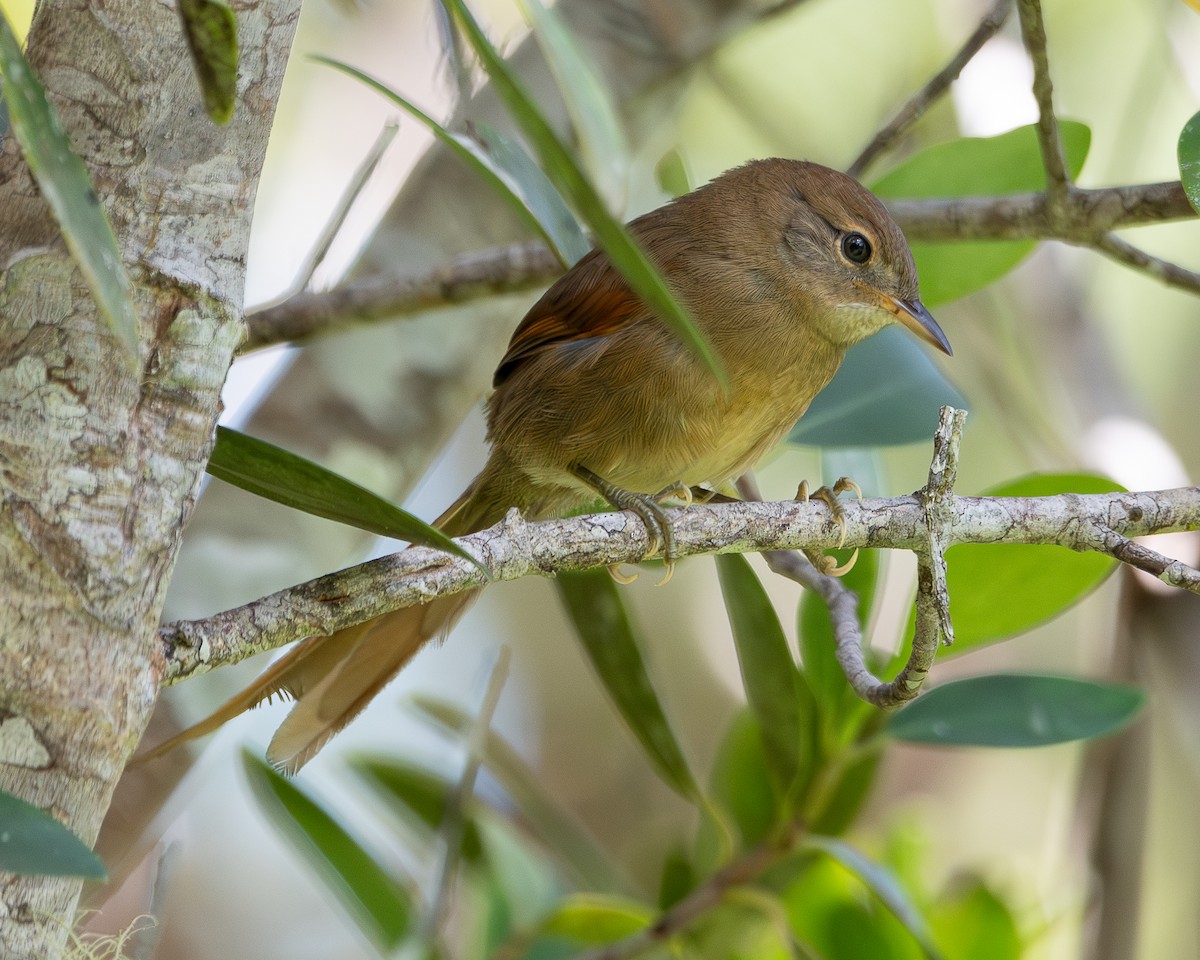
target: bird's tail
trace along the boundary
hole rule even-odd
[[[245,711],[277,696],[295,700],[295,705],[271,741],[266,756],[280,770],[294,774],[357,715],[430,639],[445,637],[479,592],[473,590],[388,613],[329,635],[306,638],[279,659],[248,688],[227,701],[210,716],[135,759],[140,763],[158,757],[184,742],[208,734]],[[506,492],[510,475],[500,463],[492,462],[433,526],[454,537],[486,528],[501,520],[512,501]]]

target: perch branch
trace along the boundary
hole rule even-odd
[[[1023,38],[1032,63],[1034,73],[1033,90],[1039,113],[1037,128],[1043,163],[1047,176],[1047,197],[1053,213],[1065,210],[1071,185],[1057,119],[1053,107],[1053,86],[1049,71],[1046,36],[1040,0],[1018,0],[1018,11]]]
[[[952,84],[975,55],[1001,28],[1007,19],[1012,7],[1012,0],[998,0],[963,46],[941,71],[937,74],[903,106],[899,112],[880,130],[849,167],[846,172],[859,179],[869,166],[898,140]]]

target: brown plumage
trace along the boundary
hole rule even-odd
[[[546,291],[520,324],[497,370],[488,407],[491,455],[480,475],[435,525],[454,537],[492,526],[514,505],[529,519],[559,515],[597,500],[589,474],[622,491],[651,495],[673,484],[719,486],[739,476],[782,438],[834,374],[848,347],[896,320],[949,354],[947,339],[919,301],[916,271],[905,237],[879,201],[850,177],[816,164],[778,159],[751,162],[630,223],[633,232],[714,347],[729,377],[727,390],[633,293],[602,252],[592,251]],[[296,771],[356,715],[428,640],[450,629],[474,595],[469,593],[388,614],[330,636],[305,639],[216,714],[172,741],[201,735],[274,694],[287,695],[298,701],[268,748],[268,757],[284,770]]]

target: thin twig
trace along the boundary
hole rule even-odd
[[[1200,272],[1191,271],[1174,263],[1154,256],[1132,245],[1112,234],[1104,234],[1096,239],[1092,245],[1115,261],[1148,274],[1169,285],[1178,287],[1200,294]]]
[[[941,71],[937,74],[903,106],[899,112],[881,129],[850,166],[846,172],[856,178],[861,178],[866,169],[918,120],[935,101],[946,92],[972,58],[1001,28],[1009,16],[1013,0],[998,0],[963,46]]]
[[[1200,594],[1200,571],[1180,561],[1170,558],[1112,530],[1103,524],[1096,523],[1093,550],[1106,553],[1125,564],[1148,573],[1169,585]]]
[[[1044,167],[1047,175],[1047,196],[1052,214],[1065,210],[1071,185],[1058,123],[1053,106],[1053,84],[1050,76],[1046,36],[1040,0],[1018,0],[1018,10],[1024,41],[1032,62],[1034,74],[1033,91],[1039,109],[1038,134]]]

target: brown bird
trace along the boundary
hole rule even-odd
[[[672,538],[658,499],[668,491],[696,487],[716,489],[741,475],[780,441],[838,369],[847,348],[896,321],[948,354],[952,351],[943,332],[919,300],[917,273],[906,239],[881,202],[849,176],[813,163],[773,159],[750,162],[634,221],[628,226],[712,345],[729,379],[724,386],[633,292],[602,251],[593,250],[547,290],[519,325],[497,370],[488,409],[489,460],[478,477],[435,524],[454,537],[490,527],[515,505],[529,519],[556,517],[604,498],[615,507],[637,511],[670,563]],[[427,641],[449,630],[473,597],[469,592],[400,610],[326,637],[306,638],[215,714],[154,752],[212,729],[277,693],[298,701],[270,743],[268,759],[294,773],[366,706]]]

